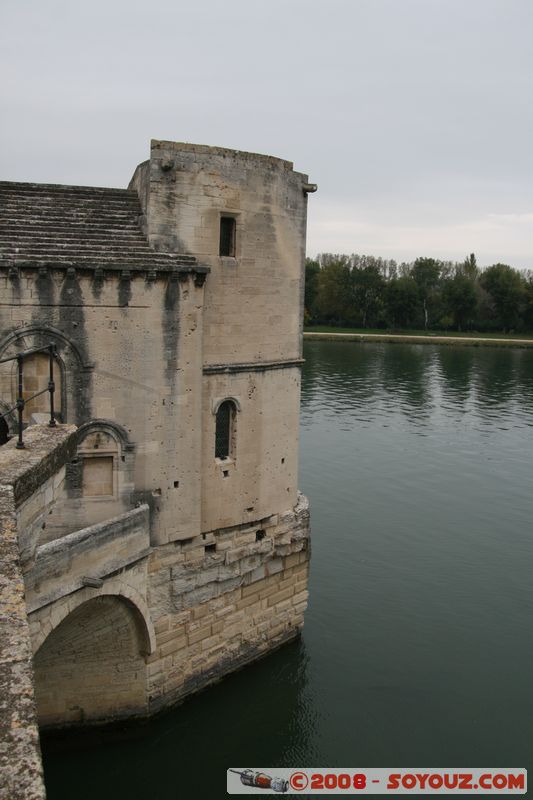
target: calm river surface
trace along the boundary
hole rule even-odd
[[[310,603],[302,640],[283,649],[149,723],[132,728],[121,738],[91,734],[44,741],[45,767],[49,800],[169,800],[225,797],[227,766],[429,766],[532,767],[533,737],[533,468],[533,350],[332,342],[306,342],[302,399],[301,488],[311,499],[313,543]]]

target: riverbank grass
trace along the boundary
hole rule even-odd
[[[322,340],[367,341],[396,343],[429,344],[511,347],[533,347],[533,334],[511,334],[445,331],[395,330],[348,328],[339,328],[331,326],[306,326],[304,330],[304,338]]]
[[[486,338],[533,340],[533,333],[509,334],[501,333],[469,331],[462,332],[441,330],[434,330],[428,331],[417,329],[392,329],[370,328],[353,328],[318,325],[316,326],[304,326],[304,333],[342,333],[365,334],[405,336],[409,335],[433,337]]]

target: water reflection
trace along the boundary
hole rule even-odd
[[[478,359],[475,382],[476,390],[476,408],[486,421],[498,418],[499,415],[504,414],[513,406],[513,401],[520,393],[517,384],[517,374],[515,365],[527,351],[497,349],[489,348],[482,358]]]
[[[313,538],[311,605],[306,636],[311,662],[311,684],[317,706],[331,710],[322,716],[319,733],[325,763],[349,763],[347,736],[361,763],[489,763],[506,760],[528,764],[533,725],[526,717],[533,709],[533,689],[525,666],[533,657],[533,638],[530,633],[533,602],[530,468],[533,372],[533,351],[365,344],[308,342],[305,355],[314,368],[304,374],[302,456],[302,485],[312,500]],[[367,349],[363,359],[350,353],[350,349]],[[343,419],[333,424],[332,404]]]
[[[436,354],[440,383],[440,389],[443,400],[450,408],[459,407],[462,411],[466,410],[471,394],[473,374],[476,357],[476,349],[468,347],[456,347],[450,346],[437,348]]]
[[[383,345],[380,359],[381,365],[381,379],[380,391],[386,393],[395,407],[408,418],[420,422],[429,416],[433,403],[432,383],[434,376],[434,368],[435,356],[433,349],[425,346],[417,345],[410,347],[399,345],[389,346]]]
[[[376,400],[375,386],[378,379],[379,367],[375,354],[362,347],[346,348],[341,345],[339,348],[328,348],[326,343],[319,342],[317,348],[306,353],[306,364],[302,389],[304,399],[303,406],[305,410],[305,400],[321,403],[323,409],[336,416],[344,412],[352,413],[356,408],[359,416],[368,415]],[[328,399],[335,400],[328,404]]]
[[[352,422],[373,423],[381,416],[400,415],[421,428],[445,411],[454,416],[475,412],[475,424],[485,425],[505,418],[506,413],[517,413],[521,424],[531,426],[530,412],[533,408],[533,351],[524,349],[422,346],[323,341],[306,343],[306,363],[302,388],[302,412],[304,425],[311,421],[317,411],[334,416],[347,413]]]
[[[311,403],[313,413],[319,406],[324,413],[335,415],[346,413],[355,420],[363,423],[373,421],[375,413],[388,415],[399,410],[409,418],[419,421],[428,416],[434,401],[431,383],[434,378],[435,355],[432,348],[421,346],[405,347],[401,345],[317,342],[306,347],[306,364],[302,389],[302,410],[305,424],[306,412]]]

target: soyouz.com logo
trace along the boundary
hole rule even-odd
[[[459,794],[480,795],[527,794],[527,771],[522,768],[390,768],[374,769],[352,768],[341,769],[315,768],[230,768],[227,773],[227,794],[266,794],[305,793],[305,796],[323,794],[365,795],[372,794]]]

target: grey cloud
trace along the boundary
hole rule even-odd
[[[114,185],[126,185],[136,163],[147,156],[150,137],[202,142],[269,153],[288,158],[320,184],[320,194],[313,197],[309,229],[310,253],[322,249],[361,251],[366,240],[377,255],[398,254],[447,247],[460,258],[477,243],[492,242],[484,251],[488,262],[504,256],[494,234],[496,215],[507,215],[508,252],[518,266],[532,266],[533,237],[524,232],[523,216],[533,212],[532,154],[533,6],[529,0],[311,0],[240,0],[222,3],[217,0],[136,2],[115,0],[73,3],[62,0],[3,1],[0,23],[0,65],[2,84],[1,166],[3,179]],[[325,234],[332,212],[339,223]],[[362,227],[374,234],[362,238]]]

